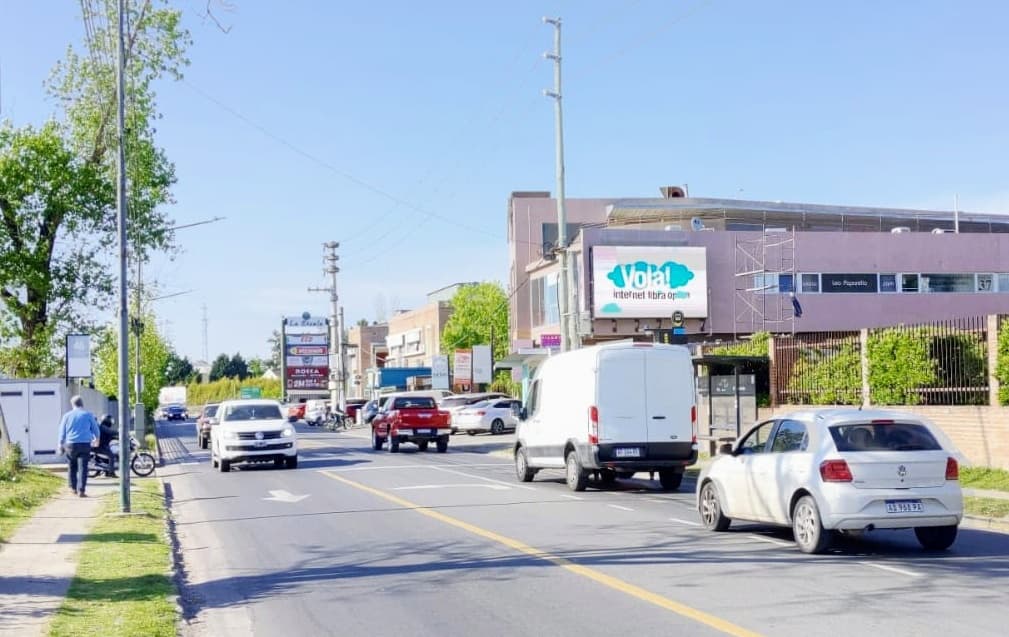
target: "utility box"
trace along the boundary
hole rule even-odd
[[[56,379],[6,379],[0,381],[0,403],[11,442],[20,445],[26,463],[37,464],[59,462],[63,451],[58,448],[59,426],[63,415],[69,408],[67,390],[63,381]]]

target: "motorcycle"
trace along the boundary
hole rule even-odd
[[[111,458],[106,457],[104,453],[98,453],[98,449],[92,449],[89,461],[89,475],[94,478],[104,473],[108,477],[114,476],[118,468],[119,449],[117,440],[113,440],[110,444]],[[148,452],[139,450],[139,443],[135,437],[131,436],[130,441],[131,460],[130,465],[131,470],[139,477],[147,477],[154,471],[156,464],[154,457]]]

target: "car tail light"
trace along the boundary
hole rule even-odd
[[[589,421],[588,425],[589,429],[589,434],[588,436],[590,444],[598,444],[599,440],[599,427],[598,408],[592,405],[589,409]]]
[[[845,460],[826,460],[820,464],[820,475],[824,482],[851,482],[853,477]]]
[[[698,430],[697,419],[697,412],[696,405],[691,406],[691,416],[692,438],[692,445],[697,443]]]
[[[486,414],[486,412],[484,411],[477,411],[476,410],[475,415],[480,416],[482,416]]]
[[[947,459],[945,475],[945,480],[959,480],[959,468],[957,460],[952,457],[948,457]]]

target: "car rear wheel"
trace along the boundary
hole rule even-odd
[[[823,528],[817,505],[812,496],[807,495],[800,498],[793,509],[792,516],[794,538],[800,550],[805,553],[813,554],[822,553],[830,544],[830,532]]]
[[[448,449],[449,441],[448,436],[442,436],[437,440],[436,444],[438,453],[446,453]]]
[[[296,469],[298,466],[298,456],[286,457],[286,465],[287,469]]]
[[[501,435],[504,431],[504,422],[499,419],[495,419],[491,425],[491,435]]]
[[[725,516],[721,508],[717,488],[713,482],[707,482],[702,488],[700,497],[699,512],[703,524],[707,529],[720,532],[728,529],[731,523],[731,519]]]
[[[587,472],[583,469],[577,456],[577,452],[571,449],[566,457],[565,463],[566,471],[566,482],[569,488],[573,491],[579,492],[585,490],[587,486]]]
[[[477,431],[471,430],[467,430],[467,434],[470,436],[475,436],[476,432]]]
[[[530,482],[535,478],[536,470],[529,467],[527,453],[524,447],[520,447],[515,453],[515,465],[516,475],[519,481],[524,482]]]
[[[954,542],[957,536],[958,528],[955,524],[950,526],[926,527],[916,527],[914,531],[917,538],[922,547],[928,550],[940,551],[948,549]]]
[[[376,451],[381,450],[383,445],[385,441],[383,437],[377,435],[374,429],[372,431],[372,448]]]
[[[221,473],[225,473],[230,472],[231,468],[231,464],[229,460],[219,459],[219,469]]]
[[[390,450],[391,453],[398,453],[399,451],[400,442],[398,438],[394,436],[390,436],[389,440]]]
[[[203,449],[207,449],[209,445],[209,441],[207,436],[205,435],[201,435],[200,442],[200,448]]]
[[[660,483],[663,489],[669,491],[673,491],[679,489],[683,478],[683,474],[684,473],[672,470],[661,470],[659,474]]]

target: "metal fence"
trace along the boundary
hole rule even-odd
[[[830,404],[853,405],[862,404],[864,387],[869,389],[869,403],[876,405],[987,405],[989,398],[989,376],[988,325],[987,316],[962,318],[912,325],[900,325],[857,332],[806,333],[775,338],[771,380],[772,404]],[[864,367],[869,374],[863,379]]]

